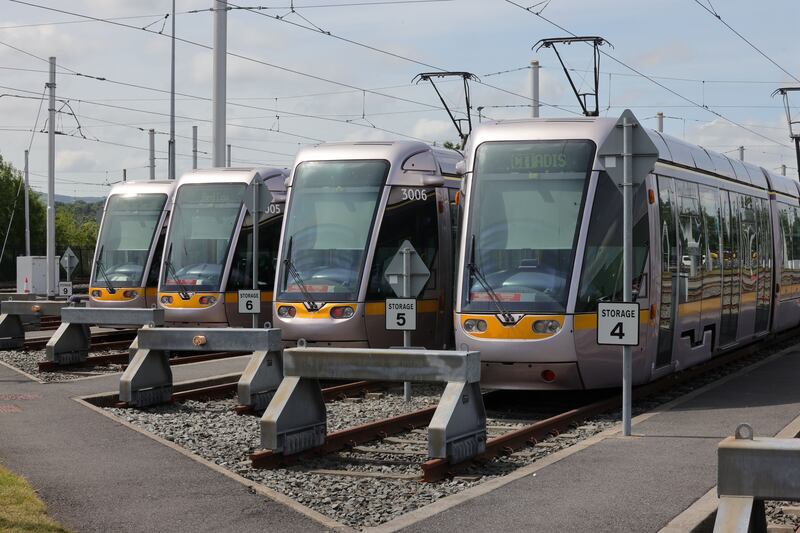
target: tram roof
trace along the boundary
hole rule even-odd
[[[797,181],[770,172],[753,164],[733,159],[725,155],[653,130],[645,127],[644,129],[659,151],[659,161],[699,170],[720,176],[733,181],[794,197],[800,196],[800,187]],[[576,117],[574,118],[544,118],[509,120],[484,123],[476,127],[471,134],[469,144],[476,147],[486,141],[517,140],[584,139],[592,140],[600,147],[615,125],[618,119],[603,117]]]
[[[270,190],[285,190],[284,182],[288,174],[288,169],[272,167],[239,168],[235,167],[221,168],[197,169],[185,173],[178,179],[178,186],[188,183],[239,183],[250,184],[259,175],[267,185]]]
[[[108,196],[123,194],[135,194],[158,193],[165,194],[170,198],[175,188],[175,180],[137,180],[135,181],[126,181],[113,185],[110,190]]]
[[[456,162],[463,160],[463,155],[459,151],[442,148],[433,147],[423,142],[399,140],[401,141],[336,142],[323,143],[301,149],[296,156],[293,169],[301,163],[308,161],[383,160],[388,161],[391,166],[388,184],[394,184],[395,176],[405,171],[413,171],[424,172],[440,175],[456,175]],[[412,183],[402,183],[408,185]]]

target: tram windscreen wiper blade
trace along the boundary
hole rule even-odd
[[[172,244],[171,242],[164,261],[164,263],[167,269],[167,275],[172,276],[173,280],[178,287],[178,291],[181,299],[185,301],[190,299],[190,295],[188,290],[184,284],[179,280],[175,269],[171,261]]]
[[[471,300],[471,285],[472,277],[474,277],[484,289],[504,320],[509,323],[514,321],[511,313],[505,310],[499,297],[489,284],[482,272],[475,262],[475,235],[472,233],[470,247],[469,262],[467,265],[470,275],[468,282],[468,301]]]
[[[109,294],[116,294],[116,289],[111,282],[109,277],[105,269],[104,264],[102,260],[102,256],[104,249],[104,245],[102,245],[98,253],[96,264],[98,271],[102,274],[106,284]]]
[[[314,301],[313,296],[307,288],[301,276],[295,267],[292,261],[291,256],[293,240],[293,236],[290,236],[287,246],[287,250],[286,257],[284,261],[284,265],[288,272],[292,277],[303,295],[305,302],[312,311],[317,311],[319,308],[316,302]]]

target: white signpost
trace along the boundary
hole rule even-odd
[[[72,250],[68,247],[64,252],[60,260],[60,265],[65,269],[67,276],[68,282],[71,278],[71,274],[77,266],[79,262],[78,258]],[[60,286],[59,285],[59,295],[64,296]]]
[[[384,275],[399,299],[386,299],[386,330],[403,330],[403,347],[411,348],[411,331],[416,329],[416,298],[422,290],[430,277],[430,272],[410,242],[406,240],[402,244],[388,266]],[[404,399],[409,402],[411,396],[411,387],[409,382],[404,382]]]
[[[616,303],[598,303],[597,344],[602,345],[611,345],[634,346],[639,345],[639,323],[640,309],[638,303]]]
[[[623,292],[622,299],[630,305],[634,301],[632,292],[633,254],[633,187],[640,185],[653,170],[659,155],[658,149],[644,128],[629,109],[622,112],[615,126],[598,150],[597,158],[614,183],[622,186],[623,196]],[[617,342],[622,345],[623,389],[622,413],[623,435],[628,437],[631,433],[633,363],[632,344]],[[628,335],[624,322],[621,327],[623,331],[608,332],[608,337],[624,341]],[[635,327],[638,343],[638,319]],[[618,327],[616,323],[611,328]],[[600,332],[598,327],[598,341]]]
[[[260,291],[256,290],[238,290],[238,312],[244,314],[258,314],[261,312],[260,305]]]
[[[72,282],[69,281],[65,282],[58,282],[58,295],[62,297],[71,297],[73,294],[73,286]]]

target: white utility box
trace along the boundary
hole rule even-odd
[[[43,295],[47,295],[47,260],[46,256],[18,256],[16,264],[16,292],[21,293],[28,292],[32,294]],[[58,271],[59,279],[55,279],[56,285],[60,280],[60,268]],[[59,261],[59,256],[56,256],[55,263],[57,266]]]

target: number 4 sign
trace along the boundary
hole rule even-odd
[[[639,319],[640,311],[638,303],[598,303],[597,341],[598,345],[622,345],[635,346],[639,344]]]

